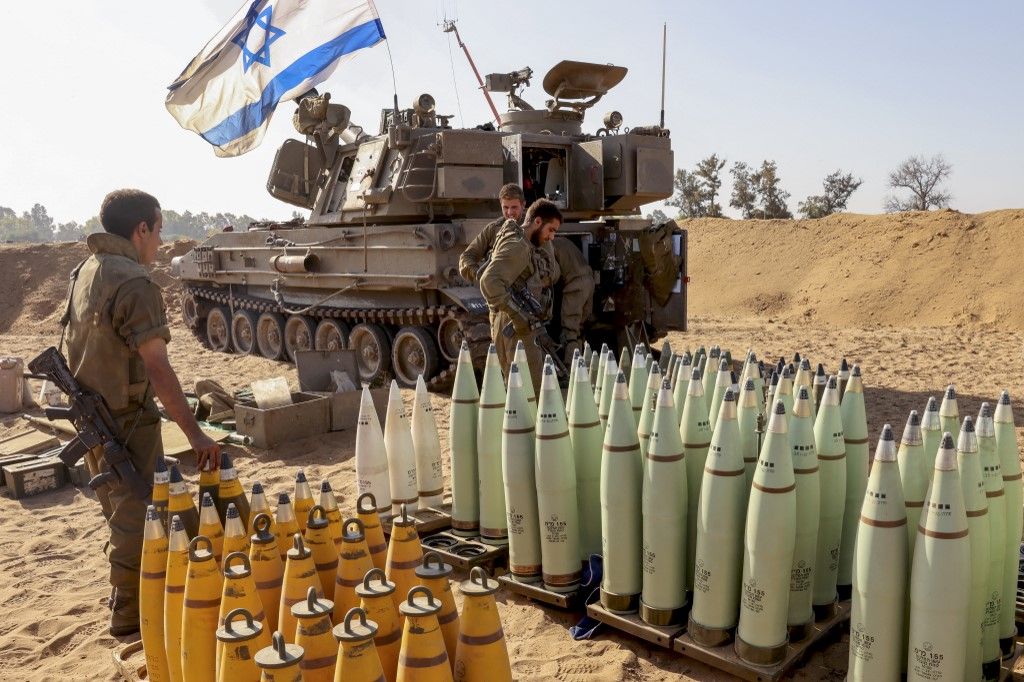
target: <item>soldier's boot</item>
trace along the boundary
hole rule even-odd
[[[116,637],[127,637],[140,631],[138,591],[124,588],[115,588],[114,596],[112,602],[111,616],[109,630],[110,635]]]

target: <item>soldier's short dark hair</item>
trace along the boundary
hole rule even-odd
[[[557,220],[561,223],[563,219],[562,214],[554,202],[542,198],[536,200],[527,208],[523,224],[528,225],[532,223],[535,218],[539,218],[543,225],[553,220]]]
[[[106,232],[118,235],[126,239],[130,239],[137,225],[141,222],[146,223],[148,227],[152,228],[156,221],[160,204],[154,196],[137,189],[121,189],[110,192],[106,195],[102,203],[99,216],[101,224]]]
[[[502,186],[498,194],[499,200],[518,200],[525,203],[525,195],[521,187],[514,183],[509,183]]]

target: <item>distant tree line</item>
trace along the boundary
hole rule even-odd
[[[727,172],[732,176],[732,188],[728,205],[738,210],[744,219],[781,219],[793,217],[788,205],[791,194],[783,189],[775,160],[764,160],[758,168],[741,161],[734,162]],[[952,172],[952,167],[941,154],[930,158],[911,156],[888,175],[888,188],[898,191],[909,191],[910,197],[889,195],[883,203],[886,213],[947,207],[952,197],[942,185]],[[678,218],[723,217],[721,188],[722,184],[721,173],[728,162],[716,154],[699,161],[694,169],[677,169],[674,178],[674,194],[665,204],[678,209]],[[798,202],[798,211],[804,218],[819,218],[846,210],[849,199],[864,181],[838,168],[824,178],[821,193],[807,196],[804,201]],[[651,215],[656,219],[666,214],[659,210]]]
[[[74,221],[59,224],[49,215],[44,205],[37,203],[19,216],[12,208],[0,206],[0,242],[58,242],[77,241],[92,233],[103,231],[98,216],[94,216],[82,223]],[[256,219],[246,214],[238,215],[228,212],[208,213],[204,212],[194,213],[187,211],[181,213],[168,209],[162,209],[163,221],[162,235],[166,238],[187,238],[200,240],[231,225],[235,230],[243,231]],[[300,213],[294,212],[292,217],[300,217]]]

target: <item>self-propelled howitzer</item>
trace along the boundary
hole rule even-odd
[[[292,359],[299,349],[356,349],[362,380],[369,381],[389,373],[409,387],[420,373],[436,388],[448,383],[464,338],[481,366],[490,338],[486,304],[478,288],[460,277],[457,265],[460,254],[483,227],[500,215],[496,194],[502,185],[513,181],[524,188],[527,204],[542,196],[556,202],[566,219],[558,233],[579,248],[595,279],[593,312],[584,324],[584,337],[595,347],[655,340],[671,329],[686,329],[686,233],[673,222],[655,223],[640,216],[640,206],[672,196],[673,160],[669,131],[659,126],[623,127],[620,113],[608,112],[596,134],[582,132],[584,113],[627,74],[624,67],[563,60],[544,76],[543,87],[552,98],[536,110],[517,94],[533,75],[529,69],[486,77],[488,90],[508,93],[509,107],[497,127],[490,123],[470,129],[452,128],[449,116],[438,115],[431,95],[419,95],[411,109],[383,109],[376,136],[351,123],[348,108],[314,92],[299,99],[293,123],[305,140],[289,139],[278,149],[266,188],[278,199],[311,212],[307,220],[251,224],[247,230],[217,233],[172,264],[183,285],[182,317],[203,344],[216,351],[259,354],[272,359]],[[560,339],[558,292],[549,336]]]

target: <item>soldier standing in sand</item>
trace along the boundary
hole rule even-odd
[[[568,239],[556,237],[543,248],[550,248],[559,271],[557,284],[560,288],[560,318],[564,360],[569,363],[575,349],[579,348],[583,322],[591,315],[594,288],[594,280],[590,269],[579,249]],[[509,182],[500,189],[498,197],[502,212],[502,217],[486,225],[467,247],[459,259],[460,274],[469,282],[477,282],[477,275],[489,257],[497,241],[498,234],[509,219],[518,222],[522,219],[525,208],[525,195],[518,185]]]
[[[177,377],[168,360],[166,348],[170,335],[160,289],[151,279],[146,265],[153,263],[161,242],[162,214],[157,198],[139,190],[125,189],[112,192],[105,197],[99,215],[105,232],[90,234],[86,241],[92,254],[72,271],[67,311],[64,318],[68,365],[81,385],[102,395],[121,429],[120,436],[138,472],[151,484],[157,457],[162,455],[160,416],[153,399],[155,393],[171,418],[180,426],[196,454],[199,469],[216,465],[221,447],[203,433],[189,409]],[[110,564],[109,580],[112,585],[110,635],[127,636],[139,630],[138,590],[140,561],[146,508],[150,501],[138,499],[125,484],[115,484],[96,491],[111,534],[104,548]],[[92,476],[108,469],[99,447],[84,456]]]

